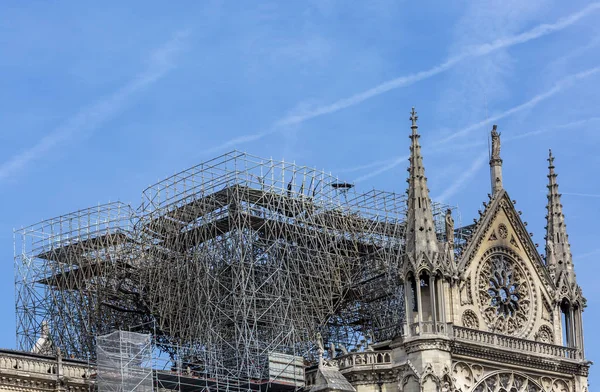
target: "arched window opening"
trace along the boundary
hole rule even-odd
[[[408,278],[409,296],[409,303],[413,312],[417,312],[418,310],[418,304],[416,296],[417,296],[416,288],[416,284],[414,276],[411,273]]]
[[[576,338],[576,327],[575,323],[574,310],[570,303],[567,299],[563,299],[560,306],[562,338],[563,345],[569,347],[577,347]]]
[[[419,282],[421,298],[422,317],[422,321],[427,322],[433,321],[432,317],[432,301],[430,281],[430,276],[428,272],[424,271],[419,275]]]
[[[405,306],[406,320],[409,325],[418,321],[418,309],[417,290],[416,281],[413,273],[408,273],[406,276],[404,286]]]
[[[435,278],[435,291],[436,317],[436,321],[441,322],[445,322],[445,311],[444,306],[445,302],[444,281],[442,275],[438,272]]]

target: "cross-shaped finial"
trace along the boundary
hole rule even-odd
[[[417,123],[418,117],[414,107],[412,107],[411,115],[409,119],[410,120],[412,121],[412,127],[417,127]]]
[[[552,154],[551,149],[549,149],[549,156],[548,160],[550,168],[551,167],[553,167],[554,156]]]

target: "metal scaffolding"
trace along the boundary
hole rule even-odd
[[[97,355],[96,367],[98,392],[153,392],[152,350],[151,335],[135,333],[124,331],[116,331],[106,335],[98,336],[96,349]]]
[[[120,329],[153,334],[158,349],[174,364],[193,363],[193,374],[231,389],[253,389],[262,383],[283,382],[285,376],[273,377],[273,363],[285,358],[296,364],[299,356],[314,361],[314,338],[318,332],[334,350],[346,350],[400,335],[404,318],[403,290],[398,272],[404,249],[405,196],[381,191],[358,193],[352,185],[324,172],[287,162],[263,159],[234,151],[174,175],[144,190],[141,205],[135,212],[127,205],[113,203],[52,219],[16,232],[17,336],[19,349],[30,350],[44,321],[48,324],[53,342],[64,351],[79,358],[96,357],[93,337]],[[433,203],[437,229],[441,228],[447,206]]]

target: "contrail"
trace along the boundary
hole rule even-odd
[[[380,160],[361,165],[356,166],[337,170],[333,170],[332,172],[337,173],[347,173],[359,171],[376,167],[389,164],[400,158],[391,158],[393,159]]]
[[[458,63],[470,58],[480,57],[501,49],[524,43],[567,28],[600,8],[600,1],[591,4],[577,12],[562,18],[551,24],[541,24],[527,31],[513,36],[501,38],[489,43],[473,46],[437,65],[429,69],[415,73],[389,80],[367,90],[339,100],[331,104],[282,118],[266,131],[234,138],[205,152],[212,152],[232,147],[237,144],[257,140],[279,131],[286,126],[303,123],[308,120],[324,115],[333,113],[356,105],[392,90],[407,86],[442,73]]]
[[[203,152],[208,154],[220,151],[231,148],[239,144],[254,141],[262,138],[278,131],[278,129],[272,126],[269,130],[240,136],[229,140],[221,144],[214,147],[208,149]]]
[[[357,183],[373,177],[394,167],[395,167],[401,163],[406,161],[409,157],[408,155],[400,157],[399,157],[386,165],[374,171],[359,177],[354,180],[354,183]]]
[[[369,99],[395,89],[406,86],[442,73],[465,59],[483,56],[498,50],[527,42],[566,28],[600,8],[600,3],[594,3],[577,12],[562,18],[553,24],[542,24],[520,34],[510,37],[501,38],[490,43],[474,46],[436,66],[430,69],[409,75],[396,78],[385,82],[377,86],[347,98],[339,100],[329,105],[298,115],[288,116],[275,124],[282,126],[296,124],[323,115],[332,113],[358,104]]]
[[[482,167],[485,162],[488,155],[487,150],[481,154],[474,160],[469,168],[464,172],[446,189],[435,200],[441,201],[445,201],[456,193],[460,188],[464,184],[476,174],[478,170]]]
[[[576,256],[574,259],[577,260],[583,259],[600,253],[600,248],[593,250]]]
[[[562,195],[572,196],[587,197],[596,198],[600,198],[600,194],[596,194],[580,193],[562,192],[559,193]]]
[[[40,159],[49,151],[58,144],[68,139],[74,134],[97,129],[103,123],[118,113],[126,105],[126,100],[139,91],[151,85],[166,75],[174,66],[173,61],[175,56],[182,48],[185,39],[189,35],[189,31],[179,31],[173,35],[169,41],[151,53],[149,60],[150,64],[148,68],[137,75],[130,81],[112,94],[81,110],[63,124],[39,140],[36,144],[14,156],[0,165],[0,179],[7,178],[35,160]]]
[[[458,131],[447,137],[431,144],[434,149],[433,151],[442,150],[439,145],[445,145],[450,141],[460,136],[462,136],[491,123],[526,109],[532,108],[544,100],[549,98],[555,95],[578,80],[582,79],[597,73],[600,71],[600,67],[595,67],[566,77],[555,84],[553,88],[541,94],[537,95],[528,101],[487,119],[471,125]],[[395,161],[359,178],[361,181],[373,177],[397,166],[402,161]],[[506,141],[518,139],[538,134],[549,132],[551,130],[539,130],[530,132],[507,139]],[[592,118],[562,125],[562,127],[569,127],[579,125],[584,122],[592,121],[597,118],[593,117]],[[473,147],[479,143],[473,143]]]
[[[496,115],[460,130],[445,138],[440,141],[441,143],[445,143],[461,136],[467,135],[473,131],[498,120],[527,109],[534,107],[543,101],[552,97],[566,88],[569,87],[577,81],[593,75],[600,71],[600,66],[598,66],[566,77],[557,82],[551,89],[541,94],[537,95],[528,101]]]

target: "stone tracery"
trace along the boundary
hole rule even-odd
[[[542,325],[539,329],[539,330],[537,334],[537,340],[541,342],[552,344],[554,343],[554,335],[551,329],[548,325]]]
[[[478,329],[479,327],[479,323],[477,315],[472,310],[468,309],[463,313],[462,319],[462,323],[464,327],[474,329]]]
[[[501,372],[490,375],[480,382],[478,384],[473,390],[475,392],[541,392],[542,388],[534,381],[528,377],[523,376],[523,375],[511,372]]]
[[[507,254],[500,252],[495,252],[482,263],[479,275],[479,304],[484,319],[489,329],[496,332],[514,335],[522,335],[531,319],[532,286],[522,268]]]

